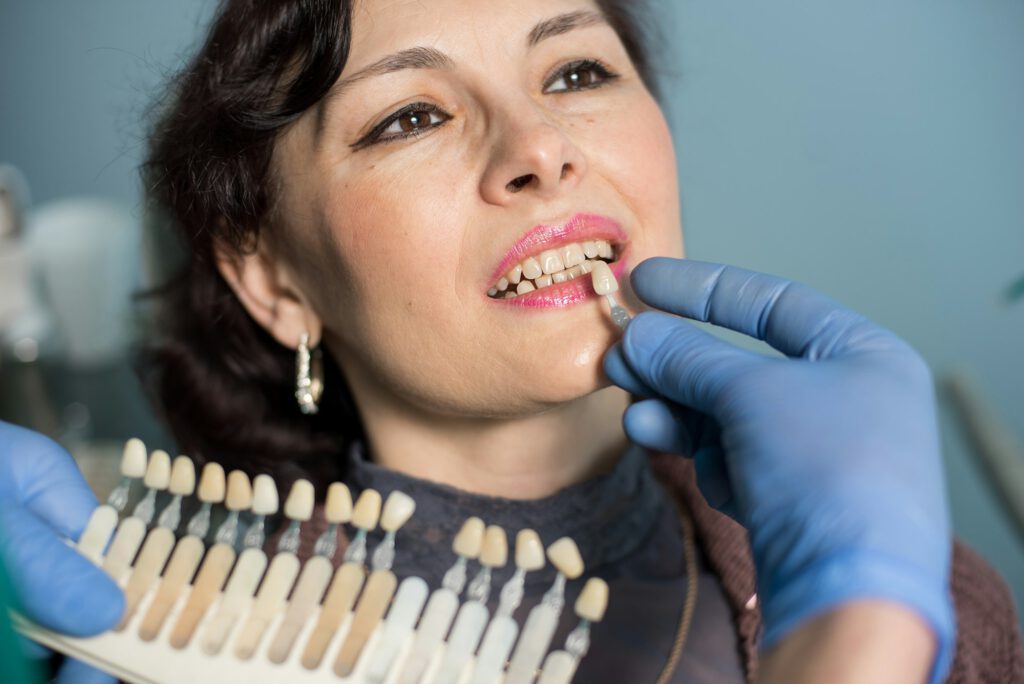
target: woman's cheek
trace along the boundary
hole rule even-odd
[[[628,203],[630,212],[636,217],[641,225],[631,227],[634,251],[633,266],[644,257],[659,255],[682,256],[682,239],[678,193],[678,180],[674,145],[667,123],[655,102],[651,100],[623,110],[617,129],[607,131],[602,161],[617,193]]]

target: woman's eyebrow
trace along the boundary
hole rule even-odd
[[[314,138],[318,142],[322,135],[328,111],[334,101],[357,82],[376,76],[392,73],[406,69],[452,69],[454,64],[449,56],[434,48],[421,46],[405,49],[382,58],[348,77],[336,81],[316,105]]]
[[[531,48],[548,38],[566,33],[570,31],[600,23],[608,24],[608,19],[602,12],[591,10],[580,10],[559,15],[540,22],[531,30],[528,36],[527,46]]]
[[[355,73],[335,83],[327,97],[336,97],[357,82],[373,77],[388,74],[407,69],[432,69],[449,70],[454,67],[454,63],[448,55],[432,47],[412,47],[389,55],[375,62]]]

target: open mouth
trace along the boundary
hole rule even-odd
[[[608,240],[599,239],[564,244],[558,248],[546,250],[535,256],[531,256],[516,264],[499,279],[488,291],[488,296],[493,299],[513,299],[541,290],[573,281],[588,275],[592,272],[595,262],[602,261],[610,264],[617,261],[622,249],[621,245]]]

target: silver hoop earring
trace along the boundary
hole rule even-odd
[[[323,391],[323,375],[322,356],[320,348],[309,350],[309,333],[303,333],[297,350],[296,363],[296,387],[295,396],[302,413],[306,415],[316,414],[319,408],[319,404]]]

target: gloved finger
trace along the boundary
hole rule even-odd
[[[652,450],[693,457],[698,487],[709,505],[736,519],[736,514],[732,491],[724,456],[719,439],[720,430],[716,424],[699,416],[692,410],[656,399],[634,403],[625,411],[624,422],[627,434],[632,441]]]
[[[688,456],[692,455],[694,450],[693,438],[685,421],[676,411],[681,407],[674,407],[659,399],[650,399],[635,403],[628,407],[623,418],[624,428],[631,441],[652,450]]]
[[[124,609],[124,595],[106,573],[61,540],[51,527],[24,508],[8,505],[0,512],[4,559],[14,590],[27,617],[47,628],[74,636],[90,636],[112,628],[119,619]]]
[[[67,659],[62,665],[55,680],[56,684],[116,684],[117,679],[113,676],[77,660]]]
[[[681,318],[656,312],[643,312],[635,317],[628,327],[621,343],[624,360],[643,384],[655,390],[660,396],[719,420],[722,406],[718,405],[726,392],[734,383],[759,365],[776,361],[742,349],[699,329]]]
[[[651,306],[689,318],[727,328],[764,341],[787,356],[812,360],[828,358],[842,353],[850,341],[865,342],[868,337],[877,337],[880,344],[897,344],[899,339],[866,319],[805,285],[773,276],[735,267],[705,262],[658,257],[647,260],[634,269],[631,275],[631,284],[637,296]]]
[[[8,501],[18,501],[63,535],[76,541],[98,503],[70,454],[57,443],[38,433],[6,423],[0,423],[3,438],[11,457],[17,458],[22,454],[14,468],[12,463],[5,470],[0,492]]]
[[[642,383],[624,359],[620,343],[615,343],[606,354],[603,363],[605,373],[611,382],[633,395],[648,398],[656,396],[656,392]]]

